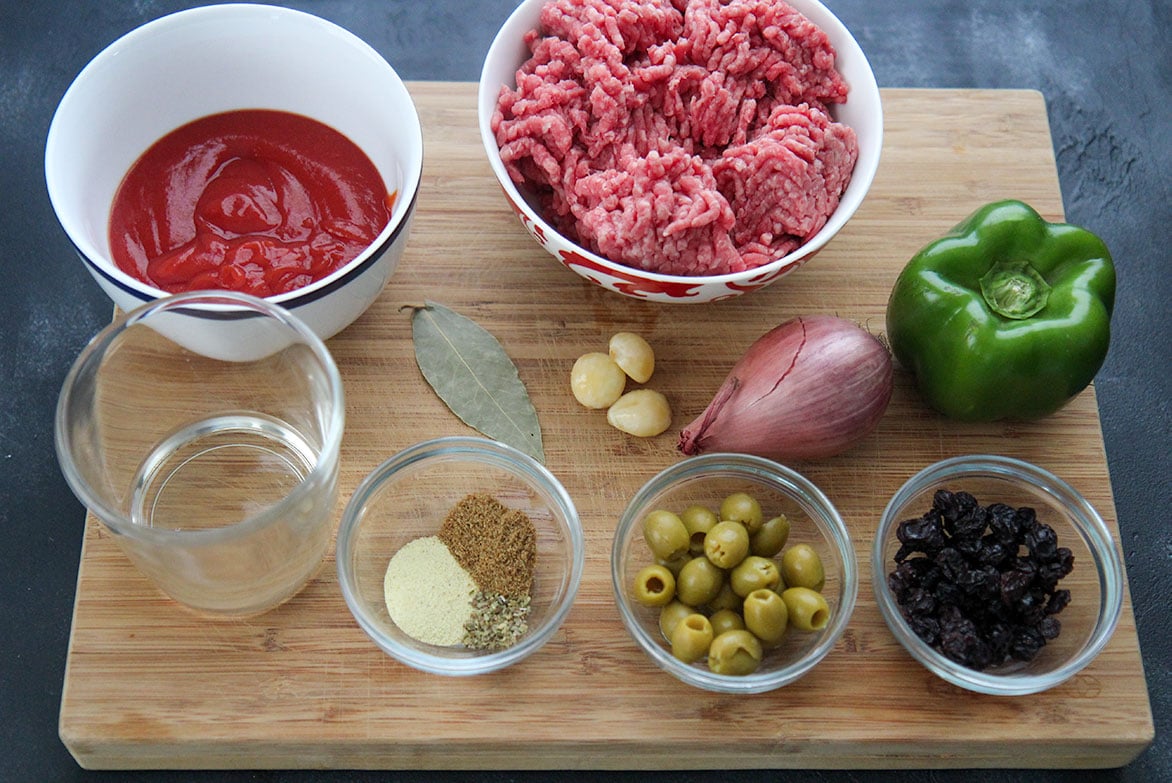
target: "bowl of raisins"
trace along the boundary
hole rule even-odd
[[[611,557],[612,583],[620,616],[630,635],[652,663],[689,685],[720,693],[762,693],[787,685],[806,675],[834,649],[851,616],[857,594],[857,563],[847,527],[831,501],[806,477],[776,462],[748,455],[712,453],[684,459],[651,478],[630,500],[616,528]]]
[[[872,553],[872,582],[878,606],[891,631],[912,657],[941,678],[967,690],[994,695],[1027,695],[1060,685],[1092,662],[1112,637],[1121,611],[1124,581],[1122,562],[1112,535],[1097,510],[1069,484],[1038,466],[1003,456],[973,455],[945,459],[918,472],[895,493],[883,513]]]

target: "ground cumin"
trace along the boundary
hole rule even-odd
[[[524,513],[508,507],[488,494],[469,494],[453,507],[436,534],[447,546],[457,561],[470,574],[482,593],[513,597],[528,596],[531,590],[536,550],[536,532],[532,523]]]

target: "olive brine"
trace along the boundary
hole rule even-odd
[[[787,547],[791,524],[784,514],[766,518],[759,502],[746,492],[736,492],[724,497],[718,510],[694,504],[677,513],[664,509],[652,510],[642,521],[643,538],[656,561],[637,572],[631,589],[635,599],[645,606],[659,609],[659,627],[675,658],[690,664],[706,659],[709,669],[716,674],[742,676],[756,672],[768,650],[779,645],[790,628],[807,632],[821,630],[829,621],[831,610],[822,592],[826,574],[820,557],[812,545],[801,543]]]

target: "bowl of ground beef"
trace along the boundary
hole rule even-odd
[[[880,521],[872,554],[872,581],[877,604],[893,634],[911,656],[936,675],[960,687],[980,693],[1009,696],[1033,694],[1062,684],[1093,662],[1113,636],[1123,601],[1124,574],[1114,538],[1098,512],[1073,486],[1044,469],[1019,460],[995,455],[969,455],[945,459],[914,474],[892,497]]]
[[[637,299],[664,302],[709,302],[759,289],[802,266],[839,232],[862,203],[879,163],[883,123],[879,90],[865,55],[847,28],[816,0],[524,0],[504,23],[485,58],[478,98],[480,132],[492,168],[521,224],[546,251],[570,270],[605,288]]]

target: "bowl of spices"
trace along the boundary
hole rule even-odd
[[[381,649],[400,661],[421,671],[458,677],[497,671],[531,655],[553,636],[568,613],[578,588],[584,565],[584,538],[575,505],[561,483],[541,464],[508,445],[480,437],[444,437],[415,444],[387,460],[362,481],[343,512],[337,539],[337,571],[343,595],[358,624]]]
[[[684,459],[650,479],[630,500],[616,529],[611,558],[613,587],[622,621],[637,644],[655,664],[686,683],[707,690],[726,693],[762,693],[801,679],[832,651],[851,617],[857,594],[857,570],[854,551],[846,525],[830,500],[807,478],[776,462],[751,455],[712,453]]]
[[[1121,611],[1124,575],[1116,545],[1100,514],[1068,483],[1035,465],[1003,456],[971,455],[947,459],[929,466],[910,478],[890,500],[881,518],[872,554],[873,589],[882,615],[899,643],[931,672],[962,688],[992,695],[1027,695],[1060,685],[1091,663],[1112,637]]]

